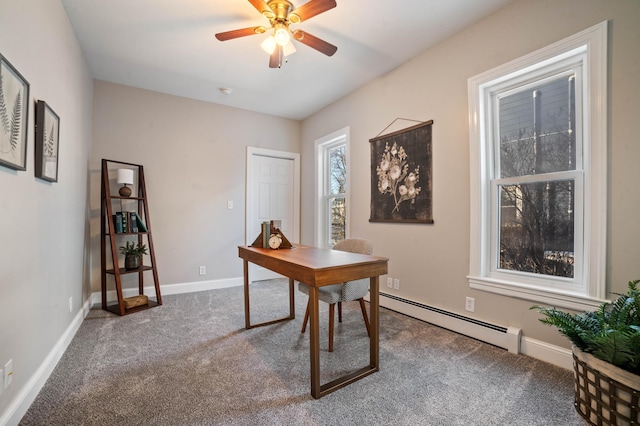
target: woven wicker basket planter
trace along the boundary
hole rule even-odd
[[[640,416],[638,407],[640,396],[640,377],[586,353],[574,346],[573,351],[575,386],[575,400],[574,404],[578,412],[590,425],[640,425]]]

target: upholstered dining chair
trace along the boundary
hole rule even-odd
[[[335,304],[338,303],[338,316],[339,322],[342,322],[342,302],[353,301],[358,300],[360,305],[368,335],[370,336],[370,326],[363,297],[368,293],[370,280],[368,278],[348,282],[335,284],[318,288],[318,299],[329,304],[329,352],[333,352],[334,316],[335,318]],[[354,238],[338,241],[333,248],[335,250],[363,254],[372,254],[372,243],[364,239]],[[309,303],[308,301],[301,332],[304,333],[309,319]],[[305,284],[299,281],[298,290],[309,295],[309,287]]]

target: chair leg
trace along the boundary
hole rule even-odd
[[[334,323],[335,311],[335,304],[330,304],[329,307],[329,352],[333,352]]]
[[[307,324],[309,319],[309,302],[308,302],[305,313],[303,321],[303,324],[302,328],[301,333],[305,333]]]
[[[339,322],[342,322],[342,302],[338,302],[338,314]]]
[[[366,327],[369,338],[370,336],[370,326],[366,310],[365,303],[363,298],[358,299],[362,312]]]

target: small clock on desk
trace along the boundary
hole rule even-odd
[[[270,248],[273,249],[278,249],[282,243],[282,237],[278,234],[275,233],[270,235],[268,242]]]

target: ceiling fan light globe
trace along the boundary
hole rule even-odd
[[[283,56],[287,57],[288,56],[296,52],[296,49],[294,45],[290,40],[288,43],[283,46]]]
[[[278,28],[275,32],[275,42],[281,46],[285,46],[290,40],[289,32],[284,28]]]
[[[261,44],[262,49],[270,55],[274,52],[276,45],[276,41],[273,35],[270,35],[269,37],[264,40]]]

